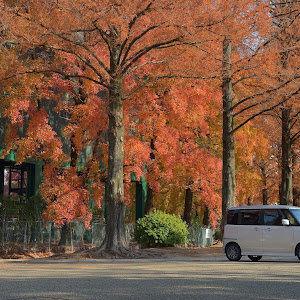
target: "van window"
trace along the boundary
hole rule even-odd
[[[263,215],[264,225],[271,226],[282,226],[282,215],[280,211],[280,210],[275,209],[277,210],[263,210]]]
[[[295,218],[291,213],[289,210],[285,209],[286,210],[282,210],[283,214],[284,214],[285,218],[289,220],[291,226],[297,226],[298,224],[297,220]],[[300,213],[300,210],[299,211]]]
[[[260,210],[243,210],[245,211],[240,211],[240,225],[259,225],[259,218]]]
[[[229,210],[227,214],[227,224],[236,225],[237,225],[238,219],[238,210]]]
[[[293,216],[296,220],[299,225],[300,225],[300,209],[291,209],[293,210],[289,210],[289,211]]]

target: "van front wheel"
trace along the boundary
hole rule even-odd
[[[263,257],[261,256],[256,256],[248,255],[249,259],[254,262],[260,261],[259,260]]]
[[[234,243],[230,243],[226,245],[225,252],[227,258],[231,261],[239,261],[242,255],[241,254],[241,250],[238,244]]]

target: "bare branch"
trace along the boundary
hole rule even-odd
[[[148,78],[144,80],[141,84],[132,89],[130,93],[123,98],[124,100],[128,98],[132,95],[138,90],[142,88],[147,86],[147,84],[152,83],[153,83],[156,81],[163,79],[212,79],[216,78],[221,77],[220,75],[204,77],[205,76],[193,76],[175,75],[164,75],[155,77],[151,78]]]
[[[252,78],[257,76],[255,75],[249,75],[251,76],[246,76],[242,77],[231,84],[234,86],[240,82],[246,79]]]
[[[60,33],[54,31],[42,23],[37,22],[34,20],[22,15],[17,12],[16,11],[15,15],[37,25],[46,30],[53,35],[54,35],[60,38],[61,39],[66,41],[72,44],[80,47],[84,49],[92,55],[92,57],[94,57],[100,66],[109,74],[109,69],[89,47],[84,44],[80,42],[77,42],[67,37]]]
[[[82,61],[85,65],[86,66],[93,70],[96,75],[100,78],[103,83],[104,86],[107,86],[107,81],[103,76],[101,73],[99,73],[97,69],[88,61],[74,51],[70,50],[62,49],[64,48],[59,48],[51,46],[46,46],[53,50],[58,51],[64,52],[67,53],[72,54],[77,57],[80,61]]]
[[[152,0],[144,9],[137,13],[129,23],[128,31],[127,33],[127,37],[122,44],[120,53],[121,52],[122,53],[127,43],[130,36],[131,30],[138,19],[142,16],[146,14],[146,12],[151,10],[151,5],[152,5],[154,1]],[[124,62],[124,57],[123,60]]]
[[[300,87],[298,90],[290,94],[282,101],[276,104],[269,108],[263,110],[253,115],[239,125],[232,131],[231,130],[230,134],[236,133],[235,132],[246,124],[250,121],[257,117],[258,116],[270,111],[283,104],[289,100],[290,98],[299,93]]]
[[[122,65],[126,64],[130,59],[130,57],[127,61],[126,59],[133,45],[140,39],[144,36],[150,31],[159,27],[160,26],[152,26],[148,28],[139,35],[132,40],[129,44],[123,57],[121,64]],[[121,54],[120,55],[121,57]],[[120,61],[120,58],[119,59]]]
[[[93,22],[93,23],[95,27],[98,31],[100,34],[102,38],[108,46],[109,49],[110,47],[110,36],[102,29],[98,26],[96,22],[98,21],[96,20],[94,21]]]
[[[136,66],[133,68],[128,72],[127,71],[127,75],[129,75],[136,71],[138,69],[146,65],[151,64],[162,64],[167,62],[165,61],[148,61],[144,63]]]
[[[76,78],[80,78],[88,80],[100,85],[104,87],[108,87],[102,82],[98,81],[95,79],[91,77],[83,75],[73,74],[74,75],[67,74],[59,70],[55,70],[48,69],[44,70],[34,70],[17,73],[10,76],[4,78],[0,78],[0,82],[8,80],[16,77],[25,75],[30,74],[46,74],[53,73],[61,75],[63,78],[67,79]]]
[[[233,110],[238,107],[238,106],[251,99],[261,96],[265,94],[268,94],[278,90],[287,85],[291,82],[300,77],[299,75],[295,75],[294,77],[286,81],[278,86],[274,88],[269,89],[259,93],[252,95],[240,100],[234,105],[232,107]]]
[[[244,108],[237,112],[233,114],[233,117],[235,117],[244,112],[255,107],[259,105],[262,105],[270,101],[270,99],[266,99],[266,100],[259,102],[256,103],[245,108]]]
[[[175,42],[179,41],[182,37],[183,36],[179,36],[175,38],[167,41],[154,44],[150,46],[147,46],[142,49],[141,49],[130,57],[127,61],[129,61],[129,62],[123,69],[122,74],[125,74],[127,71],[132,65],[134,63],[139,59],[150,51],[154,49],[159,48],[160,46],[173,44]]]
[[[294,134],[291,138],[291,144],[293,144],[300,136],[300,130]]]
[[[231,13],[230,13],[227,15],[222,19],[218,21],[212,23],[206,24],[200,24],[195,26],[195,28],[199,28],[210,27],[214,26],[223,22],[230,17]]]

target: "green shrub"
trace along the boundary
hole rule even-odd
[[[187,243],[188,229],[187,225],[179,216],[167,214],[163,212],[155,210],[155,211],[148,215],[137,221],[137,223],[134,235],[136,241],[142,245],[148,247],[156,247],[173,246],[179,244]]]

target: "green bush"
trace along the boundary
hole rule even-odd
[[[156,247],[173,246],[179,244],[187,243],[188,229],[187,225],[179,216],[167,214],[163,212],[155,210],[155,211],[148,215],[137,221],[137,223],[134,235],[136,241],[142,245],[148,247]]]

